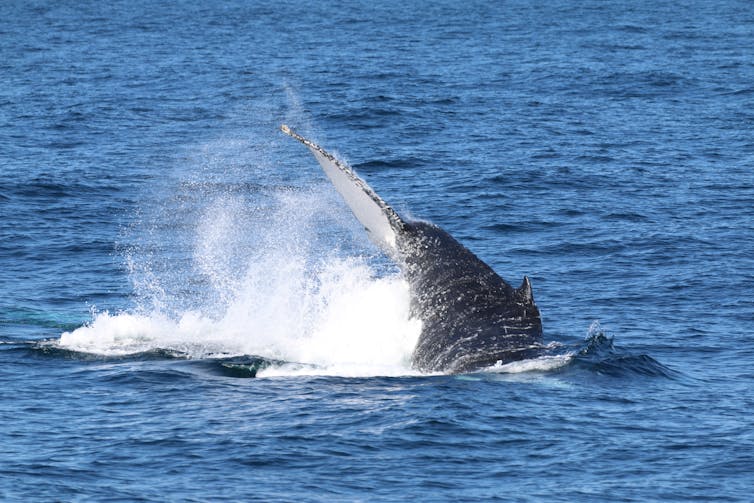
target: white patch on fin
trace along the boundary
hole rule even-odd
[[[280,130],[301,142],[309,148],[327,175],[354,215],[365,228],[370,239],[377,245],[390,255],[395,255],[397,251],[396,244],[396,235],[403,227],[404,223],[394,210],[371,189],[366,182],[359,178],[351,168],[341,163],[332,155],[314,143],[302,137],[293,131],[286,125],[282,125]]]

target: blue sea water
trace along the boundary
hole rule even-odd
[[[754,5],[747,1],[355,2],[19,2],[0,4],[0,499],[12,501],[472,501],[747,501],[754,486],[754,149]],[[278,131],[285,122],[350,163],[400,213],[437,222],[514,284],[530,275],[551,356],[469,375],[420,375],[408,363],[419,326],[408,315],[408,290],[395,267],[372,246],[305,148]]]

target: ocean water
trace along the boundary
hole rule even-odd
[[[370,2],[140,2],[2,2],[0,16],[0,499],[7,501],[747,501],[754,486],[754,119],[754,5],[747,1]],[[368,240],[306,149],[278,131],[286,122],[350,164],[401,214],[438,223],[514,284],[529,275],[550,347],[548,356],[468,375],[421,375],[408,364],[421,325],[408,314],[409,291],[398,270]]]

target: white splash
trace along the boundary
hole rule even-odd
[[[409,286],[398,273],[379,277],[364,258],[348,256],[331,244],[336,238],[320,235],[323,229],[338,225],[338,220],[322,221],[332,211],[332,196],[321,191],[330,189],[325,184],[320,191],[275,189],[263,206],[250,207],[238,194],[216,194],[203,201],[184,231],[195,233],[189,253],[162,277],[150,269],[151,262],[141,264],[137,280],[151,284],[137,286],[138,292],[150,292],[139,310],[115,314],[97,312],[89,324],[61,335],[59,345],[65,349],[111,356],[119,356],[159,349],[179,352],[193,358],[253,355],[307,365],[286,365],[265,369],[260,376],[313,374],[359,376],[415,374],[410,367],[410,357],[421,329],[421,322],[409,317]],[[184,261],[192,264],[188,270],[175,270]],[[188,291],[194,298],[184,299]]]
[[[62,334],[58,345],[67,349],[111,356],[118,356],[158,349],[176,351],[194,358],[242,355],[255,355],[308,365],[287,365],[268,369],[259,375],[338,375],[357,376],[414,374],[410,367],[410,356],[421,328],[420,322],[409,317],[409,292],[407,283],[400,277],[374,278],[369,268],[352,260],[335,260],[326,266],[313,282],[302,280],[300,264],[293,263],[262,277],[251,274],[223,317],[216,320],[193,311],[185,312],[177,320],[157,312],[149,314],[122,313],[112,315],[106,312],[96,314],[90,324]]]
[[[496,365],[483,370],[482,372],[514,374],[528,372],[546,372],[568,365],[573,358],[573,354],[563,354],[565,355],[543,356],[535,358],[511,362],[506,364]]]

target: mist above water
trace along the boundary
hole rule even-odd
[[[226,156],[214,154],[202,159],[200,168],[164,187],[154,203],[127,232],[128,244],[123,248],[136,306],[122,313],[94,312],[90,324],[62,334],[59,345],[72,350],[107,355],[122,355],[158,349],[175,350],[194,358],[235,355],[254,355],[283,361],[308,364],[306,372],[353,375],[399,375],[411,373],[410,358],[421,328],[421,321],[409,318],[409,286],[395,269],[384,271],[369,250],[357,224],[325,181],[305,187],[272,183],[269,165],[257,167],[266,176],[258,183],[238,181],[255,176],[254,159],[231,155],[250,146],[230,141],[211,145]],[[220,173],[210,169],[227,161]],[[268,372],[304,372],[274,368]]]

